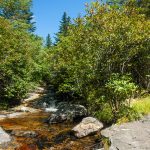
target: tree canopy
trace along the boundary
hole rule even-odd
[[[126,88],[130,91],[136,85],[140,88],[149,89],[149,80],[150,68],[149,70],[150,62],[150,50],[149,52],[150,47],[149,43],[150,41],[149,37],[150,31],[150,21],[143,14],[139,13],[139,9],[134,5],[132,7],[127,4],[123,4],[119,10],[118,7],[111,7],[111,5],[105,4],[102,5],[98,2],[94,2],[90,5],[87,5],[86,12],[86,16],[78,18],[70,25],[66,35],[60,37],[60,41],[56,47],[56,49],[53,53],[51,58],[56,60],[50,64],[51,72],[53,77],[51,81],[54,83],[60,93],[67,94],[73,99],[81,99],[80,102],[85,104],[89,104],[89,108],[93,106],[94,112],[102,109],[103,105],[102,104],[105,100],[105,104],[110,104],[107,95],[111,92],[107,92],[107,90],[111,76],[114,74],[119,74],[118,81],[114,81],[118,86],[118,88]],[[124,85],[118,85],[128,83],[128,79],[122,80],[124,76],[131,76],[131,83],[134,83],[126,86]],[[114,102],[117,101],[116,93],[112,93],[111,97],[116,97]],[[120,107],[125,102],[127,97],[121,101]],[[125,95],[126,91],[122,91],[123,95]],[[115,110],[118,112],[118,109]]]
[[[64,11],[58,33],[56,33],[56,42],[53,46],[51,39],[50,34],[47,35],[45,47],[43,44],[42,38],[32,33],[34,29],[34,24],[32,21],[31,0],[0,0],[0,72],[0,103],[13,104],[25,97],[29,90],[35,85],[43,83],[54,87],[58,99],[82,104],[86,106],[91,114],[106,122],[112,122],[125,115],[130,117],[134,110],[131,110],[130,105],[130,99],[142,91],[150,91],[150,36],[149,4],[147,0],[141,1],[130,0],[126,1],[114,0],[110,1],[111,3],[102,4],[97,1],[86,5],[86,13],[83,17],[79,16],[71,22],[71,18]]]
[[[33,13],[31,12],[32,0],[0,0],[0,16],[5,18],[16,24],[20,27],[24,25],[24,22],[27,26],[28,24],[28,30],[32,32],[35,30],[35,23],[33,21]]]

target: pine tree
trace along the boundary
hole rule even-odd
[[[64,12],[62,18],[60,22],[59,31],[56,35],[56,38],[55,39],[57,44],[60,40],[60,38],[58,37],[63,36],[67,36],[69,26],[71,23],[71,18],[66,14],[68,13]]]
[[[62,17],[62,20],[60,22],[60,26],[59,33],[63,35],[64,36],[68,35],[67,34],[67,31],[70,24],[70,20],[71,20],[69,16],[68,17],[66,12],[65,11]]]
[[[46,38],[46,47],[49,48],[52,46],[52,41],[49,33]]]
[[[35,29],[35,22],[33,22],[33,13],[31,12],[32,0],[1,0],[0,3],[0,16],[5,18],[11,21],[12,22],[22,23],[23,24],[21,25],[26,24],[28,25],[27,29],[29,30],[27,31],[33,32]],[[20,28],[20,25],[19,26]]]

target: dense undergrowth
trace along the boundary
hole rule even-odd
[[[15,104],[18,104],[21,99],[25,97],[29,90],[44,82],[48,85],[52,85],[55,89],[57,97],[62,101],[71,101],[85,105],[88,109],[89,113],[95,116],[105,123],[111,123],[123,118],[127,120],[137,119],[139,112],[142,114],[149,111],[149,99],[143,103],[138,102],[131,108],[131,99],[138,97],[141,90],[149,91],[150,84],[150,41],[149,34],[150,36],[149,3],[146,1],[127,1],[124,3],[113,3],[101,4],[98,2],[94,2],[90,4],[86,4],[86,15],[78,17],[72,21],[65,13],[61,21],[60,30],[57,34],[56,42],[52,44],[48,36],[48,43],[44,47],[42,39],[33,33],[33,22],[31,22],[30,1],[25,0],[26,4],[19,0],[16,4],[14,0],[6,2],[5,0],[2,0],[0,10],[0,104],[2,108],[6,108]],[[14,8],[11,13],[8,11],[10,6],[10,3]],[[27,11],[22,10],[22,5]]]

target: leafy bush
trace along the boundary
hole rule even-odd
[[[128,113],[126,111],[129,109],[125,109],[126,107],[126,106],[130,107],[130,101],[133,96],[134,96],[134,92],[136,91],[137,87],[132,81],[131,83],[131,78],[130,78],[127,76],[121,76],[118,74],[113,74],[110,78],[108,82],[105,87],[106,87],[106,99],[108,102],[111,108],[112,112],[114,116],[115,119],[120,118],[120,116],[117,116],[121,113],[122,114],[125,112],[127,115]],[[125,110],[124,112],[124,108]]]
[[[109,105],[106,103],[106,104],[102,106],[102,105],[100,106],[104,108],[103,109],[95,111],[93,114],[93,115],[104,123],[106,124],[110,124],[114,122],[114,117],[111,109]]]

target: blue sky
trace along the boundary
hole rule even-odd
[[[88,2],[88,3],[92,1],[93,0],[33,0],[33,5],[32,10],[34,14],[34,19],[36,23],[36,28],[37,28],[35,33],[44,38],[46,37],[48,33],[50,33],[52,38],[53,38],[54,34],[55,33],[57,32],[59,27],[59,23],[62,17],[64,11],[66,11],[68,15],[72,18],[76,18],[79,14],[83,15],[85,12],[85,3]]]

